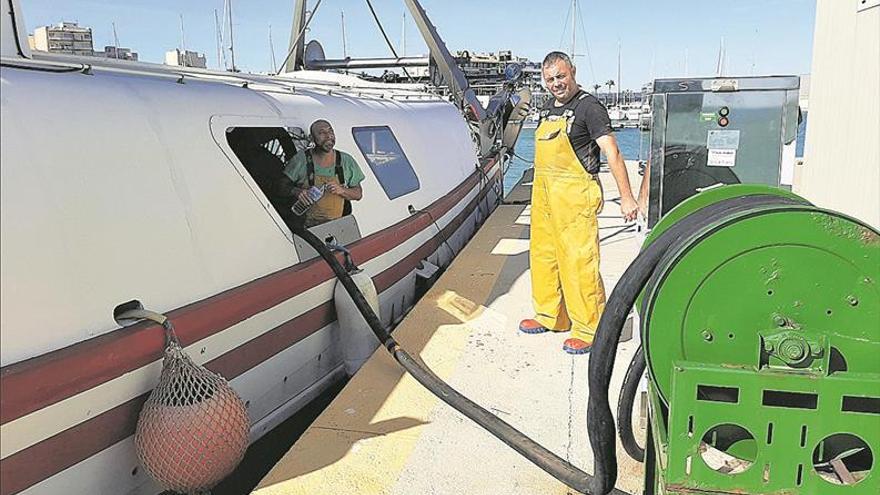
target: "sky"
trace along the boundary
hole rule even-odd
[[[807,74],[810,70],[816,0],[618,0],[614,1],[580,0],[576,18],[575,45],[578,82],[584,86],[617,79],[619,43],[621,68],[620,88],[637,90],[654,77],[693,77],[714,75],[721,41],[726,47],[726,75]],[[206,54],[209,67],[219,67],[214,11],[222,18],[225,1],[149,0],[19,0],[29,33],[40,26],[71,20],[92,28],[96,50],[114,44],[112,26],[115,22],[120,46],[133,48],[144,62],[163,62],[165,51],[183,46]],[[571,0],[468,0],[421,0],[426,12],[451,51],[464,50],[483,52],[506,50],[538,62],[550,50],[571,51],[572,35]],[[231,0],[236,67],[248,72],[269,72],[273,66],[269,40],[270,26],[276,62],[279,66],[288,49],[294,0]],[[305,39],[319,39],[328,58],[342,58],[342,13],[344,13],[349,57],[383,57],[391,55],[364,0],[322,0]],[[406,55],[427,54],[427,49],[402,0],[371,0],[398,54],[403,52],[402,34],[405,26]],[[318,1],[309,0],[310,9]]]

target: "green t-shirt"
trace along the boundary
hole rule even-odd
[[[299,187],[308,186],[307,158],[305,152],[300,152],[293,156],[285,165],[283,172]],[[345,187],[353,187],[357,186],[364,180],[365,176],[352,156],[342,151],[336,150],[340,155]],[[326,177],[336,177],[335,164],[330,167],[315,166],[315,175],[320,175]]]

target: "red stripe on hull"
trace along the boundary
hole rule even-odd
[[[243,344],[206,363],[207,368],[221,375],[229,381],[251,369],[335,321],[336,317],[334,304],[328,301],[296,318],[266,333]]]
[[[2,398],[0,402],[0,418],[3,424],[94,387],[160,359],[164,345],[164,335],[157,325],[144,323],[119,331],[115,331],[73,346],[2,368]],[[307,262],[176,310],[169,314],[182,344],[186,346],[203,339],[276,305],[329,279],[332,273],[326,265],[315,260]]]

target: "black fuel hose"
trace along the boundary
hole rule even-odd
[[[617,416],[618,424],[618,436],[624,449],[631,458],[639,462],[644,462],[645,450],[638,444],[633,431],[632,414],[639,384],[646,368],[646,362],[641,345],[636,351],[630,363],[622,384],[618,402]]]
[[[587,419],[588,432],[594,456],[594,474],[589,493],[599,495],[611,493],[617,479],[616,440],[614,419],[609,404],[608,393],[617,347],[625,321],[637,298],[654,272],[660,260],[668,253],[672,253],[689,240],[690,235],[712,223],[763,205],[809,204],[803,201],[770,195],[751,195],[723,200],[691,213],[670,227],[645,248],[627,268],[609,297],[599,323],[591,352],[588,375],[589,391]]]
[[[542,446],[490,412],[461,394],[443,381],[401,347],[385,329],[349,275],[334,255],[318,237],[301,226],[295,226],[292,231],[312,247],[332,269],[337,278],[346,290],[380,342],[393,356],[397,362],[421,384],[440,399],[491,433],[497,438],[552,476],[576,491],[587,494],[594,493],[588,490],[592,483],[592,476],[579,469]],[[615,489],[609,493],[616,495],[629,495],[625,492]]]

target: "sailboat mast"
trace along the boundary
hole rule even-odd
[[[341,28],[342,38],[343,58],[348,58],[347,51],[346,27],[345,21],[344,9],[341,9]]]
[[[571,16],[572,20],[572,35],[571,58],[573,62],[576,55],[575,48],[576,50],[576,37],[577,5],[577,0],[572,0],[572,12]]]
[[[184,19],[182,13],[179,17],[180,19],[181,41],[181,49],[183,57],[183,67],[187,67],[186,45],[185,34],[184,23]]]
[[[277,72],[277,66],[275,57],[274,46],[272,35],[271,22],[268,26],[268,39],[272,65],[272,72],[275,73]]]
[[[725,47],[724,44],[724,37],[722,36],[720,40],[720,43],[718,57],[716,68],[716,77],[723,76],[724,72]]]
[[[214,9],[215,27],[215,32],[217,55],[217,59],[218,67],[223,66],[222,57],[222,44],[220,30],[220,26],[217,9]]]
[[[231,64],[231,68],[232,72],[237,72],[234,55],[234,46],[233,25],[232,4],[232,0],[227,0],[228,6],[229,24],[230,48]]]
[[[617,105],[621,104],[620,103],[621,75],[621,44],[618,38],[618,59],[617,82],[617,92],[615,100]]]
[[[406,57],[406,11],[404,11],[402,16],[401,43],[401,56]]]
[[[111,22],[113,32],[115,48],[114,50],[114,54],[116,59],[119,59],[119,41],[117,32],[115,22]]]

